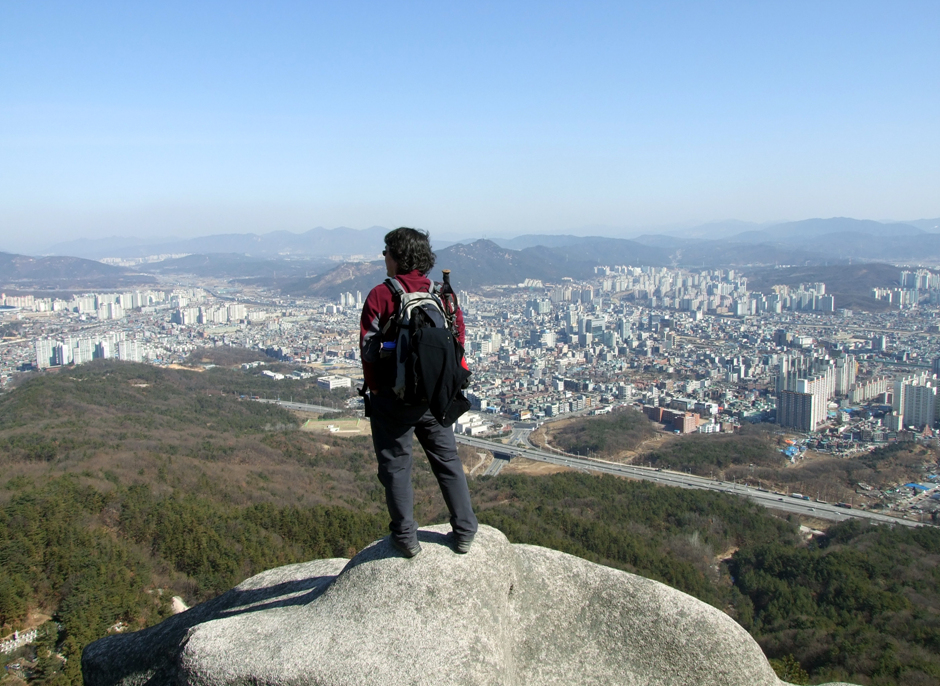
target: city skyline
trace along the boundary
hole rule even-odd
[[[0,9],[0,60],[13,67],[0,74],[0,250],[32,252],[73,238],[198,236],[222,233],[302,232],[318,226],[421,226],[442,237],[592,232],[608,235],[681,227],[728,219],[762,223],[837,216],[900,221],[940,216],[937,128],[940,7],[930,2],[795,4],[760,7],[674,3],[641,9],[595,2],[575,9],[559,4],[388,7],[368,2],[330,9],[285,2],[261,9],[247,4],[162,5],[158,8],[51,4],[7,5]]]

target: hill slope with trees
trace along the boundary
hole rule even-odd
[[[78,684],[81,647],[112,631],[131,630],[157,622],[170,612],[169,598],[177,594],[190,604],[212,597],[248,576],[273,566],[319,557],[348,556],[387,532],[384,501],[368,437],[342,438],[300,431],[296,417],[275,406],[238,399],[243,386],[263,382],[242,371],[216,368],[201,373],[108,362],[41,375],[0,398],[0,634],[24,627],[31,612],[53,616],[49,636],[3,661],[31,658],[22,674],[31,683]],[[781,672],[797,683],[804,668],[815,682],[839,678],[859,684],[940,684],[940,658],[937,651],[940,622],[940,531],[932,528],[909,531],[844,524],[807,543],[793,522],[729,494],[672,489],[614,478],[569,472],[540,477],[505,475],[472,479],[470,490],[481,521],[503,530],[512,541],[547,546],[668,583],[729,613],[755,636]],[[446,510],[426,462],[415,460],[416,515],[423,525],[447,520]],[[294,393],[311,400],[324,392],[295,381]]]

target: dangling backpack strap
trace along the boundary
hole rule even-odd
[[[371,398],[367,384],[364,383],[363,388],[357,388],[358,395],[362,398],[364,411],[364,415],[367,419],[371,417]]]

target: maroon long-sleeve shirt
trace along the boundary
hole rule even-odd
[[[379,391],[380,385],[375,366],[383,339],[381,331],[387,322],[395,313],[395,304],[392,292],[383,282],[372,289],[364,302],[360,323],[360,352],[365,383],[372,391]],[[429,291],[431,284],[430,279],[416,270],[395,276],[406,292]],[[458,340],[462,346],[465,342],[465,329],[462,313],[458,307],[455,319]],[[393,333],[389,332],[386,340],[393,340]]]

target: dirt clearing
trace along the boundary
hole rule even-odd
[[[500,475],[515,474],[520,474],[532,476],[543,476],[570,470],[569,467],[527,459],[522,457],[515,457],[500,471]]]

